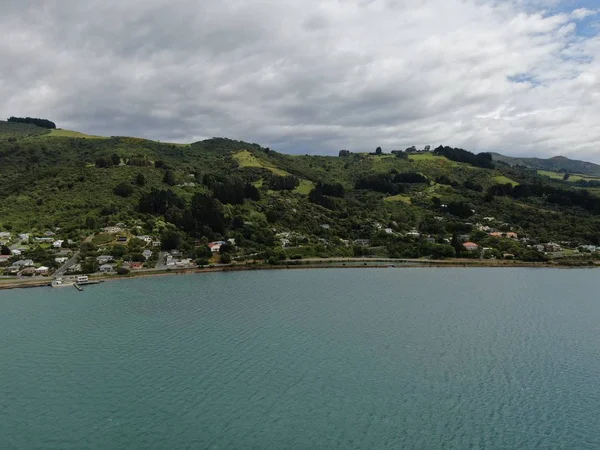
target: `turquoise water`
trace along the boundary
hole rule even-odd
[[[390,268],[269,271],[177,276],[120,281],[86,287],[84,291],[43,288],[0,292],[0,448],[180,449],[184,448],[249,449],[600,449],[600,272],[592,270],[496,269],[396,269]]]

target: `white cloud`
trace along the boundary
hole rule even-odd
[[[581,8],[570,13],[547,13],[558,2],[429,0],[291,0],[287,1],[195,0],[66,1],[37,8],[37,2],[7,1],[0,23],[4,37],[0,44],[0,116],[31,115],[47,117],[63,126],[98,134],[143,136],[164,140],[188,141],[213,136],[225,136],[261,143],[284,151],[335,152],[340,148],[371,149],[379,145],[387,149],[441,143],[481,151],[489,150],[522,155],[564,155],[599,160],[600,129],[596,125],[600,112],[600,38],[577,36],[574,22],[595,13]]]

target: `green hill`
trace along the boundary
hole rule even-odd
[[[492,153],[494,161],[500,161],[512,166],[518,165],[532,169],[553,172],[569,173],[586,175],[596,177],[600,177],[600,165],[588,162],[577,160],[573,160],[562,156],[558,156],[546,159],[540,158],[533,158],[511,157],[496,153]]]
[[[235,246],[226,250],[239,258],[259,255],[273,262],[290,257],[375,255],[395,257],[503,257],[504,253],[531,260],[547,258],[527,245],[556,241],[568,246],[600,243],[600,199],[593,188],[588,190],[574,183],[545,177],[523,167],[497,164],[495,168],[485,155],[476,156],[458,149],[416,154],[379,154],[353,153],[342,156],[308,156],[283,154],[255,144],[219,138],[181,145],[128,137],[101,138],[63,130],[50,130],[26,124],[0,122],[0,231],[38,235],[47,230],[58,230],[60,235],[77,243],[95,233],[94,243],[110,248],[114,239],[99,232],[104,227],[121,223],[129,234],[146,234],[162,240],[163,248],[180,248],[192,258],[200,257],[207,241],[235,239]],[[486,253],[466,251],[461,242],[468,239],[490,250]],[[514,232],[525,241],[489,233]]]

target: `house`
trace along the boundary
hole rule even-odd
[[[518,239],[518,234],[514,232],[506,232],[505,235],[506,238],[517,239]]]
[[[346,239],[340,239],[340,241],[344,246],[348,246],[350,245],[350,241]]]
[[[105,264],[111,261],[113,261],[113,256],[109,255],[100,255],[102,256],[98,256],[96,259],[99,264]]]
[[[436,239],[432,237],[428,237],[424,238],[424,241],[428,243],[435,243],[436,241]]]
[[[596,252],[597,248],[596,246],[592,245],[582,245],[578,248],[594,253],[592,252]]]
[[[280,240],[281,244],[282,247],[286,247],[290,245],[290,240],[285,238],[283,238]]]
[[[68,259],[67,257],[56,257],[55,260],[56,263],[60,264],[64,264]]]
[[[416,230],[414,229],[406,233],[406,237],[407,236],[418,238],[421,234]]]
[[[152,246],[155,247],[160,247],[161,245],[161,241],[159,240],[155,240],[157,241],[152,241]]]
[[[21,270],[20,274],[23,276],[33,276],[36,272],[36,271],[35,267],[28,267],[22,270]]]
[[[79,283],[88,282],[89,279],[88,276],[84,275],[80,275],[76,277],[76,282]]]
[[[54,242],[54,238],[50,237],[35,237],[34,240],[35,242],[42,243],[52,243]]]
[[[488,221],[493,221],[496,219],[493,217],[484,217],[483,220]]]
[[[61,248],[64,241],[65,240],[57,240],[53,242],[53,247],[56,248]]]
[[[464,244],[463,242],[463,247],[468,251],[476,251],[479,249],[479,245],[473,242],[465,242]]]
[[[321,224],[320,227],[326,230],[329,230],[330,229],[330,225],[328,224]]]
[[[77,263],[67,268],[67,272],[69,273],[80,272],[82,271],[82,267],[81,264]]]
[[[356,239],[355,241],[354,239],[354,244],[358,246],[369,246],[370,244],[370,240],[368,239]]]
[[[5,263],[11,258],[11,255],[0,255],[0,264]]]
[[[551,242],[543,244],[546,252],[558,252],[562,251],[562,247],[558,244]]]
[[[9,232],[0,232],[0,238],[5,239],[10,239],[11,237],[11,233]]]
[[[138,270],[142,268],[143,266],[143,264],[139,262],[132,262],[130,265],[130,269],[134,270]]]
[[[504,259],[514,259],[515,257],[515,255],[510,253],[504,253],[503,256]]]
[[[393,234],[393,230],[390,228],[385,228],[384,231],[387,234]]]
[[[30,235],[29,233],[22,233],[18,235],[19,240],[23,242],[24,241],[29,241]]]
[[[11,252],[12,255],[16,256],[20,256],[22,254],[22,250],[18,249],[12,249]]]
[[[533,245],[532,248],[539,252],[544,252],[545,250],[545,246],[542,244],[536,244],[538,245]]]
[[[52,237],[55,236],[55,233],[49,230],[44,233],[44,236],[48,237]]]
[[[111,264],[104,264],[99,267],[99,271],[105,273],[111,272],[114,270],[114,266]]]
[[[128,238],[125,236],[119,236],[117,240],[119,242],[127,242]]]
[[[107,226],[109,227],[105,227],[103,230],[105,233],[114,234],[124,231],[123,230],[121,227],[117,226]]]
[[[147,244],[151,244],[152,242],[152,238],[150,236],[146,235],[140,235],[142,236],[137,236],[137,239],[139,239],[143,241]]]
[[[236,245],[236,241],[235,238],[231,238],[227,240],[227,243],[233,246]]]
[[[470,238],[470,235],[466,234],[462,234],[458,236],[459,241],[462,242],[468,242]]]
[[[497,232],[492,232],[488,234],[492,237],[501,238],[503,237],[503,234],[500,232],[496,231]]]
[[[146,260],[150,258],[152,255],[152,251],[147,249],[143,251],[142,254],[145,258]]]
[[[16,266],[10,266],[4,270],[4,275],[15,275],[19,272],[20,268]]]
[[[29,267],[34,266],[34,264],[33,260],[29,259],[25,259],[27,260],[20,260],[13,263],[13,266],[22,267]]]
[[[40,266],[39,268],[35,269],[35,274],[38,275],[47,275],[49,271],[49,268],[45,266]]]
[[[216,241],[208,244],[208,246],[211,250],[213,253],[221,251],[220,250],[220,249],[222,246],[227,244],[226,242],[222,241]]]

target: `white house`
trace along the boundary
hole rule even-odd
[[[233,245],[237,244],[236,243],[236,242],[235,238],[231,238],[226,241],[230,244]]]
[[[35,270],[35,273],[39,275],[44,275],[48,274],[49,268],[44,266],[41,266]]]
[[[328,224],[321,224],[321,226],[320,224],[321,228],[328,230],[330,229],[330,225]]]
[[[53,242],[53,247],[56,248],[61,248],[64,241],[65,240],[57,240]]]
[[[56,263],[60,264],[64,264],[68,259],[67,257],[56,257],[55,260]]]
[[[146,260],[150,258],[152,255],[152,251],[148,249],[147,249],[143,251],[142,254],[145,258]]]
[[[136,238],[139,239],[143,241],[147,244],[151,244],[152,242],[152,238],[150,236],[146,235],[141,235]]]
[[[22,241],[28,241],[30,237],[30,234],[28,233],[22,233],[18,235],[19,240]]]
[[[105,264],[111,261],[113,261],[113,256],[109,255],[101,255],[96,258],[98,263],[101,264]]]
[[[9,239],[10,239],[11,235],[11,233],[9,232],[0,232],[0,238]]]
[[[387,234],[393,234],[393,230],[390,228],[385,228],[384,231]]]
[[[12,255],[18,256],[22,254],[22,251],[19,249],[12,249],[11,252]]]
[[[105,227],[103,230],[105,233],[114,234],[124,231],[123,230],[121,227],[117,226],[107,226],[109,227]]]
[[[161,245],[161,241],[159,240],[155,240],[157,241],[152,241],[152,246],[155,247],[160,247]]]
[[[50,237],[55,236],[55,233],[51,231],[47,230],[44,234],[46,237]]]
[[[113,271],[114,267],[112,264],[104,264],[99,267],[99,271],[104,273],[111,272]]]
[[[34,264],[33,260],[29,259],[25,259],[27,260],[20,260],[13,263],[13,266],[22,267],[29,267],[34,266]]]
[[[420,237],[420,233],[416,230],[412,229],[414,230],[409,231],[406,235],[412,237]]]

